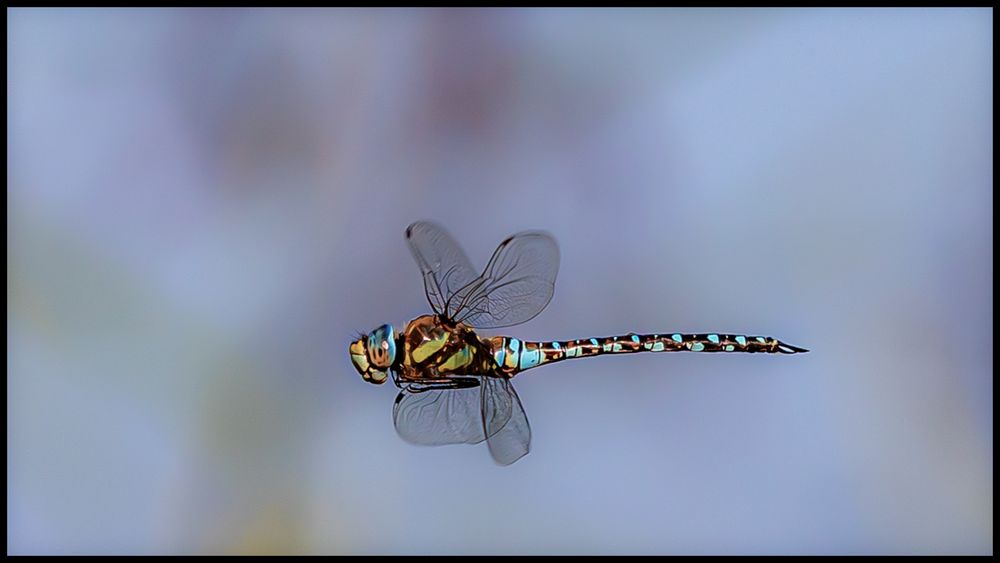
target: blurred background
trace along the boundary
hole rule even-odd
[[[18,10],[7,10],[7,225],[7,553],[772,553],[993,553],[993,518],[993,159],[992,10]],[[559,363],[514,380],[534,430],[532,453],[508,468],[494,465],[485,446],[412,447],[395,435],[390,414],[396,388],[366,385],[352,369],[346,347],[355,333],[429,312],[420,277],[402,235],[417,218],[441,222],[481,268],[500,239],[522,229],[548,229],[560,243],[562,261],[554,299],[542,316],[502,332],[527,339],[565,339],[635,332],[716,331],[771,335],[813,351],[801,356],[647,354]]]

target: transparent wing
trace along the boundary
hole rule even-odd
[[[444,388],[409,386],[403,389],[397,396],[393,410],[394,425],[399,436],[407,442],[419,445],[472,444],[479,443],[485,439],[481,417],[481,395],[479,381],[471,378],[469,386],[457,388]]]
[[[530,426],[520,400],[509,379],[503,378],[485,378],[486,380],[481,387],[483,426],[488,436],[487,441],[490,452],[495,462],[501,465],[510,465],[529,452],[531,436]]]
[[[462,379],[458,387],[432,387],[408,386],[398,394],[393,411],[394,425],[401,438],[410,443],[420,445],[473,444],[486,440],[492,457],[498,464],[509,465],[527,454],[530,448],[530,427],[518,396],[508,379],[492,377],[470,377]]]
[[[448,318],[478,328],[497,328],[510,326],[526,322],[541,312],[552,298],[559,264],[559,254],[558,247],[553,237],[547,233],[531,231],[519,233],[508,238],[499,245],[482,274],[459,288],[445,301],[445,311]]]
[[[461,288],[477,278],[478,274],[460,247],[444,229],[436,224],[424,221],[412,223],[406,230],[407,243],[423,275],[426,295],[431,306],[436,313],[441,314],[446,312],[446,303],[451,295]]]

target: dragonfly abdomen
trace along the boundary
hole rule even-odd
[[[785,344],[771,337],[710,333],[689,334],[681,333],[659,334],[637,334],[631,333],[626,335],[565,341],[532,342],[510,337],[494,337],[489,340],[493,350],[494,359],[501,371],[511,375],[521,371],[561,360],[609,354],[648,352],[677,352],[681,351],[704,352],[783,353],[790,354],[805,352],[808,350]]]

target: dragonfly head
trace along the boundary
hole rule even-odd
[[[387,372],[395,361],[396,347],[395,335],[392,325],[386,324],[374,330],[367,335],[363,335],[351,343],[350,348],[351,360],[357,370],[365,381],[375,384],[383,384],[388,378]]]

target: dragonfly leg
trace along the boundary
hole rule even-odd
[[[403,387],[401,383],[401,379],[397,371],[391,369],[390,372],[391,375],[394,383],[396,387],[402,389]]]
[[[476,387],[480,385],[479,381],[474,378],[451,378],[453,379],[435,380],[423,380],[417,381],[409,380],[404,389],[412,393],[420,393],[432,390],[449,390]]]

